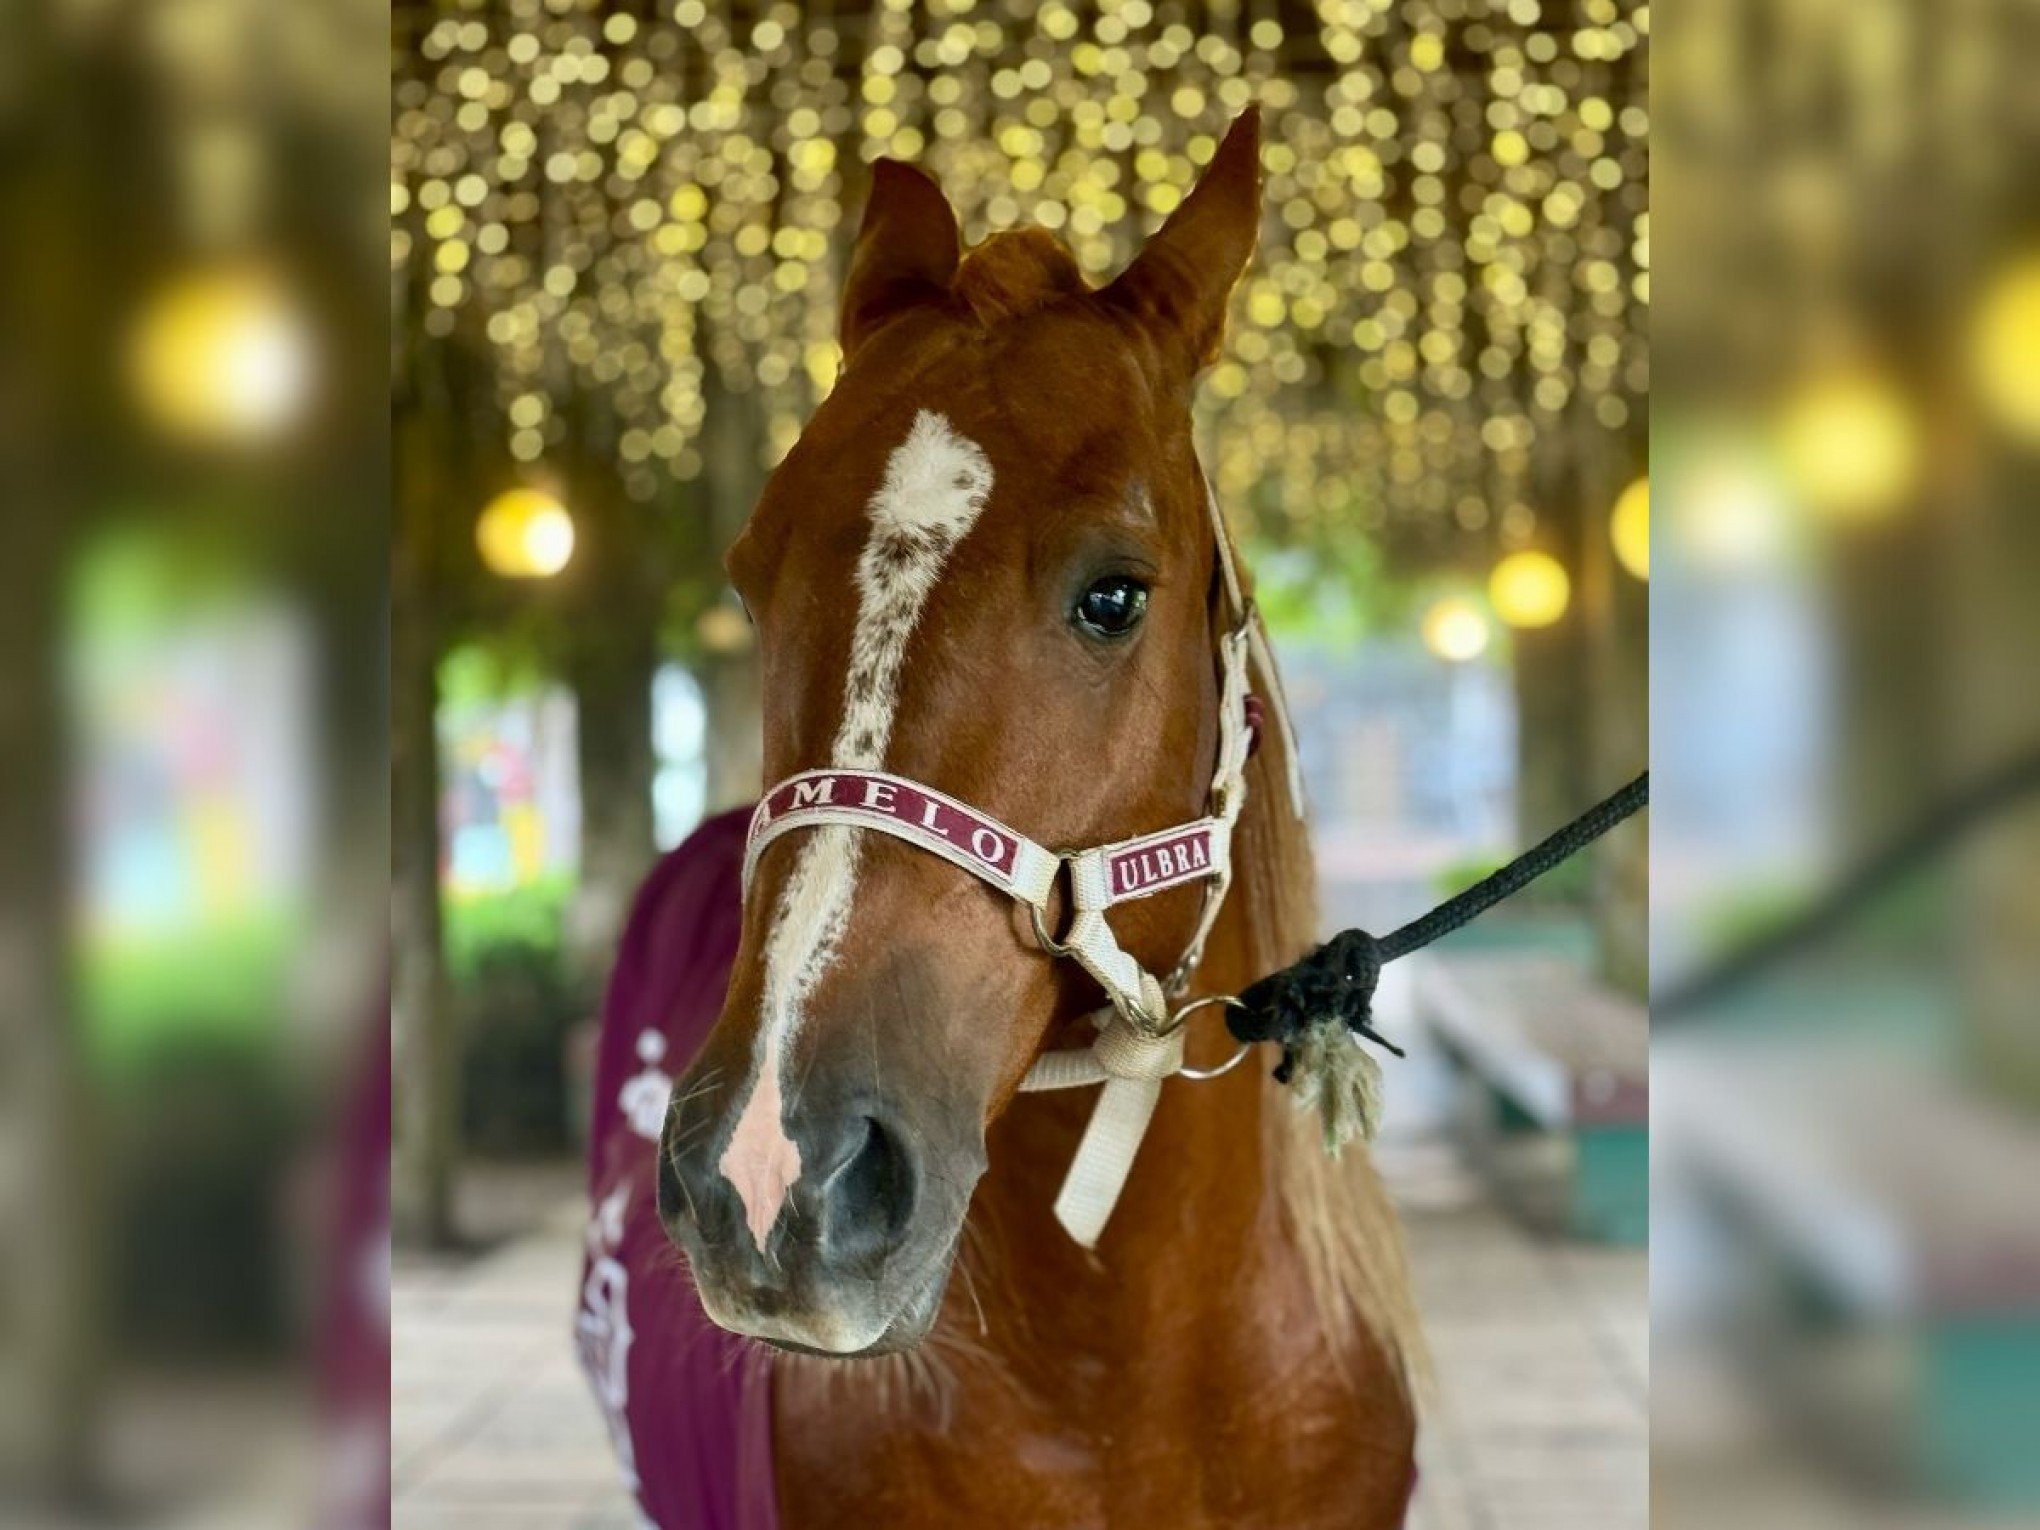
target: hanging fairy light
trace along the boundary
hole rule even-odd
[[[447,338],[461,322],[487,338],[511,457],[535,463],[566,438],[556,402],[592,393],[619,423],[617,458],[627,491],[641,498],[703,471],[702,429],[711,392],[745,395],[765,462],[777,461],[837,374],[836,300],[870,160],[885,154],[917,161],[943,184],[971,242],[999,228],[1039,224],[1063,239],[1093,280],[1109,278],[1194,184],[1228,122],[1251,100],[1263,105],[1267,227],[1201,408],[1215,486],[1243,527],[1326,538],[1437,527],[1486,540],[1500,525],[1477,507],[1523,477],[1539,443],[1578,419],[1623,430],[1648,394],[1648,6],[1640,0],[1586,0],[1578,13],[1413,0],[1398,6],[1323,4],[1299,14],[1125,0],[1045,0],[1024,19],[982,5],[881,0],[830,8],[676,0],[645,15],[511,0],[501,8],[438,15],[398,58],[391,157],[392,267],[426,337]],[[1380,404],[1353,409],[1354,384]]]
[[[1548,553],[1526,549],[1506,556],[1496,565],[1489,579],[1489,600],[1499,618],[1513,628],[1531,629],[1549,626],[1562,618],[1570,602],[1570,579],[1563,565]]]
[[[570,513],[554,496],[539,489],[519,486],[497,495],[483,510],[476,524],[476,542],[485,566],[501,577],[519,579],[547,578],[560,573],[571,559],[575,544],[575,527]]]
[[[1650,489],[1648,476],[1642,476],[1628,485],[1618,499],[1610,515],[1609,536],[1618,563],[1636,579],[1646,581],[1649,577],[1650,547]]]

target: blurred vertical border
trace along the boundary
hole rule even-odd
[[[1653,603],[1653,1456],[1656,1520],[1668,1524],[2040,1524],[2040,1201],[2040,691],[2031,674],[2040,645],[2040,117],[2034,109],[2040,14],[2022,4],[1690,0],[1661,7],[1653,101],[1658,231],[1653,478],[1659,513]]]
[[[0,47],[0,470],[0,1339],[0,1519],[30,1508],[61,1518],[387,1522],[386,1482],[363,1420],[386,1409],[387,1363],[368,1342],[347,1347],[367,1369],[314,1386],[312,1355],[335,1324],[375,1319],[387,1135],[371,1125],[387,1081],[384,1041],[387,451],[383,150],[387,125],[386,12],[355,0],[30,0],[9,10]]]

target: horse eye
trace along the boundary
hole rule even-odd
[[[1121,637],[1131,632],[1139,623],[1146,609],[1149,591],[1148,585],[1129,575],[1113,575],[1098,580],[1088,587],[1078,601],[1074,613],[1074,619],[1080,626],[1096,635],[1111,638]]]

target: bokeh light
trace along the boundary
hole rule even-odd
[[[570,513],[555,497],[541,490],[520,486],[501,493],[486,506],[476,523],[476,542],[486,567],[501,577],[523,579],[551,577],[564,569],[572,557],[576,533]]]
[[[1975,385],[1989,416],[2005,431],[2028,441],[2040,440],[2040,253],[2029,253],[2005,269],[1983,294],[1972,322],[1969,358]]]
[[[1488,649],[1492,637],[1489,619],[1472,600],[1456,596],[1441,599],[1428,608],[1422,620],[1421,633],[1426,646],[1436,655],[1451,662],[1466,662],[1478,657]]]
[[[1792,538],[1791,511],[1774,469],[1752,445],[1725,441],[1708,445],[1695,465],[1677,479],[1677,492],[1667,499],[1673,532],[1690,551],[1697,566],[1719,572],[1749,571],[1776,564],[1784,555]]]
[[[1611,513],[1609,525],[1610,540],[1618,562],[1633,577],[1647,582],[1649,575],[1650,551],[1650,488],[1648,476],[1634,480],[1619,497]]]
[[[1528,629],[1549,626],[1563,617],[1570,601],[1571,581],[1563,565],[1549,553],[1526,549],[1503,558],[1490,575],[1489,598],[1495,612],[1509,626]]]
[[[753,631],[749,622],[738,608],[725,601],[709,606],[696,620],[696,633],[706,650],[712,654],[727,655],[743,653],[752,646]]]
[[[1780,465],[1795,498],[1817,512],[1842,520],[1874,518],[1898,509],[1915,487],[1919,466],[1918,430],[1909,403],[1890,379],[1874,371],[1850,370],[1815,378],[1790,397],[1781,411],[1777,429]]]
[[[202,269],[175,277],[144,305],[134,325],[129,344],[130,375],[139,403],[153,422],[170,433],[204,444],[235,445],[259,442],[290,426],[303,413],[312,380],[312,342],[307,319],[295,297],[275,274],[259,267],[233,265]]]
[[[595,398],[616,420],[624,492],[646,502],[709,471],[712,398],[742,398],[764,467],[781,458],[840,367],[835,318],[845,254],[876,157],[916,161],[944,186],[972,243],[1001,228],[1039,224],[1066,241],[1092,281],[1109,279],[1194,183],[1227,125],[1251,101],[1264,107],[1267,223],[1200,405],[1214,486],[1243,535],[1329,547],[1358,535],[1432,562],[1448,540],[1479,562],[1505,549],[1499,506],[1547,516],[1529,485],[1542,444],[1576,428],[1601,437],[1629,470],[1649,388],[1648,6],[1595,0],[1583,16],[1416,0],[1398,9],[1326,3],[1302,26],[1287,16],[1121,0],[1028,11],[887,1],[827,11],[769,2],[742,16],[692,0],[643,16],[521,1],[495,13],[405,13],[394,89],[390,192],[392,293],[418,333],[463,348],[482,341],[505,446],[529,463],[566,443],[565,402]]]

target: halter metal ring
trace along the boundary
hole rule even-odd
[[[1061,957],[1071,953],[1073,947],[1052,937],[1047,931],[1044,915],[1047,894],[1042,902],[1028,904],[1034,931],[1041,945],[1051,956]],[[1057,869],[1049,884],[1050,892],[1062,880],[1063,872],[1076,859],[1073,852],[1061,851],[1056,853]]]
[[[1195,1000],[1176,1011],[1165,1034],[1170,1034],[1182,1028],[1192,1014],[1201,1009],[1213,1006],[1223,1006],[1244,1011],[1247,1007],[1236,997],[1229,995],[1218,995]],[[1179,1076],[1196,1081],[1208,1080],[1224,1075],[1238,1065],[1252,1050],[1252,1043],[1241,1043],[1227,1060],[1209,1069],[1199,1069],[1184,1065],[1178,1069]]]

